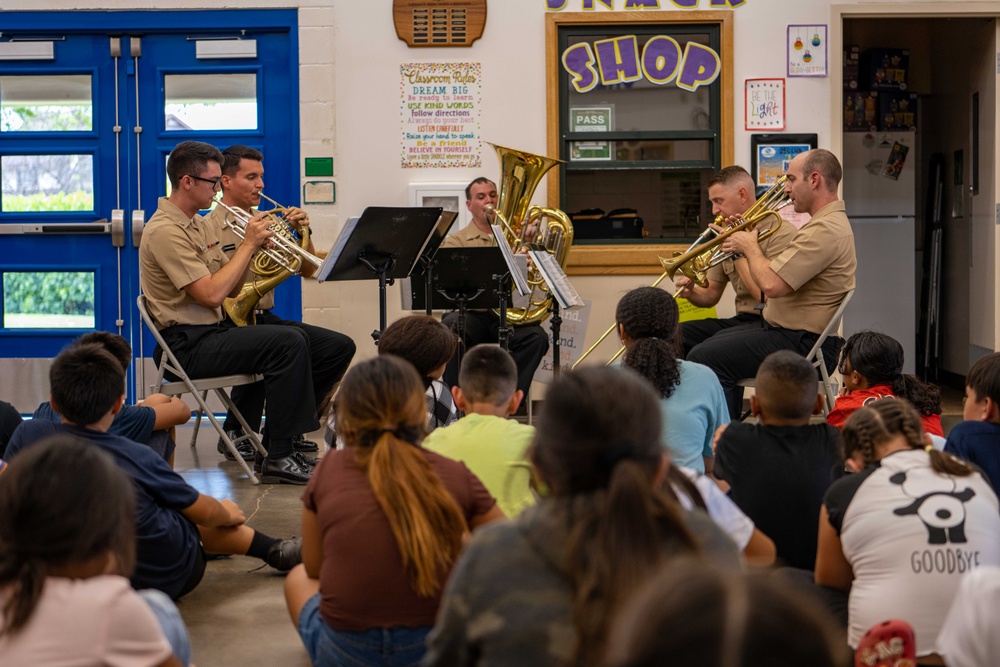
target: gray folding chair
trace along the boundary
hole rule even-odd
[[[198,403],[198,407],[191,446],[195,446],[202,415],[207,416],[237,463],[243,468],[254,485],[260,483],[252,468],[237,451],[236,444],[248,440],[261,455],[267,454],[257,435],[250,427],[232,401],[227,390],[232,387],[262,381],[263,375],[244,374],[201,378],[190,378],[164,340],[148,312],[145,295],[138,295],[137,305],[141,318],[154,337],[163,352],[159,363],[156,383],[151,389],[169,396],[177,396],[190,393]],[[244,434],[235,440],[229,437],[224,428],[207,403],[208,391],[214,391],[217,397],[238,420]],[[168,373],[178,379],[172,381],[165,378]]]
[[[805,356],[818,370],[820,377],[818,384],[818,394],[824,395],[824,416],[828,414],[834,405],[839,386],[838,382],[830,377],[823,355],[822,347],[828,337],[833,333],[838,330],[845,310],[855,291],[854,288],[845,294],[840,304],[810,350]],[[737,381],[736,386],[747,388],[752,388],[756,385],[754,377]]]

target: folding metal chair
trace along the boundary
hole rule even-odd
[[[137,306],[141,317],[163,352],[159,363],[156,384],[150,388],[169,396],[178,396],[188,393],[193,395],[199,406],[197,412],[191,446],[195,446],[202,415],[207,416],[236,461],[244,469],[254,486],[260,483],[251,466],[242,458],[235,445],[248,440],[261,455],[267,454],[257,435],[249,426],[231,399],[227,390],[232,387],[262,381],[263,375],[245,374],[192,379],[183,368],[159,332],[147,310],[145,295],[138,295]],[[235,440],[229,437],[224,428],[207,403],[208,391],[214,391],[217,397],[238,420],[244,434]],[[169,381],[166,377],[168,373],[178,379]]]
[[[833,333],[838,330],[845,310],[855,291],[854,288],[845,294],[840,304],[828,323],[819,336],[811,349],[805,356],[818,370],[820,377],[818,384],[818,393],[824,396],[824,416],[830,412],[834,405],[839,387],[839,383],[830,377],[823,355],[822,347],[828,337]],[[748,378],[737,381],[736,385],[745,388],[753,388],[755,384],[755,378]],[[747,413],[742,418],[746,419]]]

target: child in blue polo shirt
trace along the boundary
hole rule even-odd
[[[200,582],[205,569],[205,552],[216,554],[244,554],[259,558],[279,570],[286,571],[301,561],[300,541],[272,538],[246,526],[243,511],[229,499],[218,500],[200,493],[177,475],[161,457],[148,447],[108,432],[109,427],[124,403],[125,372],[118,360],[99,343],[72,345],[57,356],[50,369],[50,403],[63,416],[60,424],[38,419],[24,422],[14,433],[7,449],[7,458],[14,460],[19,451],[53,435],[68,434],[81,438],[108,452],[132,480],[136,493],[136,513],[137,561],[132,583],[137,588],[155,588],[176,599],[189,592]]]
[[[1000,352],[996,352],[979,359],[967,374],[963,413],[964,421],[954,426],[948,435],[944,450],[979,466],[985,473],[995,490],[1000,489]]]

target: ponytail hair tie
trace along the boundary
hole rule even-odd
[[[632,443],[621,443],[609,449],[602,451],[598,456],[598,460],[604,470],[610,474],[618,463],[625,459],[633,458],[633,448]]]
[[[925,451],[929,452],[933,451],[934,448],[932,444],[928,444],[924,446]]]
[[[380,430],[376,430],[366,431],[359,434],[359,440],[361,445],[365,447],[374,447],[385,434],[389,434],[399,440],[415,446],[419,446],[420,436],[420,431],[419,427],[401,424],[394,428],[384,428]]]

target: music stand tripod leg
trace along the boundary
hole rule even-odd
[[[552,314],[550,327],[552,339],[553,363],[553,377],[558,379],[561,371],[560,356],[560,332],[562,320],[560,313],[560,305],[554,297],[551,301],[551,310]]]
[[[492,278],[498,282],[497,294],[500,300],[499,310],[498,341],[499,346],[506,351],[509,351],[509,346],[510,328],[507,321],[506,311],[507,309],[507,297],[510,290],[510,273],[503,274],[494,274]]]

